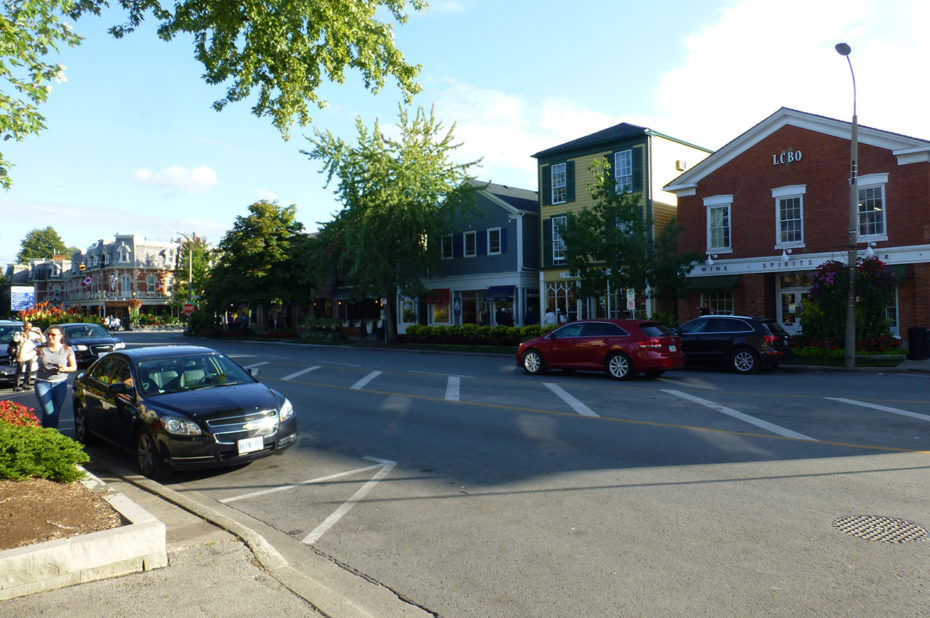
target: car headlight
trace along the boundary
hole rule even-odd
[[[126,344],[123,342],[117,342],[114,346],[114,348],[112,349],[117,350],[122,349],[126,347]]]
[[[88,350],[88,346],[84,344],[78,344],[74,346],[76,350],[81,351],[86,351]]]
[[[163,417],[161,420],[165,428],[171,435],[196,436],[203,434],[198,424],[190,420],[174,417]]]
[[[279,422],[283,422],[287,420],[294,415],[294,410],[291,402],[286,398],[279,411]]]

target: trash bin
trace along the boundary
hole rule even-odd
[[[908,327],[908,354],[907,358],[910,360],[926,360],[928,357],[928,346],[928,339],[930,339],[930,333],[926,327]]]

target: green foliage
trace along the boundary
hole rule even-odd
[[[257,202],[249,206],[250,215],[237,217],[234,225],[219,244],[219,258],[206,285],[206,292],[211,306],[219,310],[234,304],[251,304],[283,302],[301,297],[299,287],[294,285],[294,278],[301,270],[299,258],[292,250],[292,243],[302,233],[303,225],[295,219],[297,206],[281,207],[274,203]]]
[[[176,284],[173,294],[173,299],[178,306],[182,305],[194,296],[203,298],[207,280],[209,276],[214,252],[210,249],[207,239],[193,233],[189,236],[177,239],[180,245],[177,257],[177,262],[175,270]],[[189,287],[193,292],[192,296]]]
[[[0,8],[0,79],[7,85],[0,89],[0,136],[4,141],[12,139],[18,141],[45,129],[45,119],[38,111],[38,105],[45,102],[51,89],[51,80],[62,81],[65,67],[47,60],[50,53],[58,51],[61,44],[72,46],[79,44],[80,38],[62,18],[73,6],[71,0],[20,0],[15,2],[4,2]],[[0,185],[7,189],[12,185],[8,173],[11,164],[0,155]]]
[[[7,400],[0,401],[0,422],[18,426],[24,426],[39,427],[40,423],[33,413],[34,410],[16,402]]]
[[[192,312],[188,318],[186,331],[190,334],[196,335],[205,330],[213,330],[215,323],[215,319],[212,313],[200,310]]]
[[[79,443],[51,428],[26,427],[0,422],[0,478],[20,480],[30,477],[42,478],[64,483],[82,479],[85,473],[76,465],[88,462],[89,458]]]
[[[413,343],[430,343],[511,346],[549,331],[555,327],[543,328],[536,324],[521,327],[498,325],[493,327],[485,325],[470,324],[445,326],[447,325],[430,326],[415,324],[407,327],[403,341]]]
[[[359,117],[356,121],[357,145],[350,146],[330,133],[315,132],[315,137],[309,139],[313,150],[301,151],[311,159],[321,161],[329,184],[335,177],[339,179],[337,192],[344,206],[337,229],[341,234],[340,245],[349,277],[360,293],[378,297],[393,298],[398,290],[409,297],[423,292],[420,277],[438,258],[438,251],[424,240],[436,237],[446,229],[455,212],[473,201],[478,186],[468,181],[468,171],[475,163],[456,164],[451,159],[452,152],[460,146],[454,142],[453,129],[445,131],[433,113],[418,109],[413,118],[401,107],[395,139],[382,132],[377,121],[372,131],[366,128]],[[390,336],[395,323],[393,303],[388,302],[386,320]]]
[[[50,225],[42,229],[32,229],[21,242],[21,249],[16,257],[17,263],[25,263],[32,259],[50,258],[56,255],[67,255],[68,248],[55,230]],[[2,119],[2,113],[0,113],[0,119]]]
[[[641,295],[649,288],[651,293],[671,297],[700,256],[693,253],[677,255],[677,237],[681,229],[675,222],[669,223],[653,241],[653,220],[643,209],[641,193],[618,193],[607,160],[601,158],[594,161],[589,169],[595,179],[594,183],[587,186],[594,201],[593,206],[584,208],[579,213],[568,213],[565,225],[559,231],[565,243],[566,264],[572,273],[576,273],[580,280],[579,296],[588,298],[605,297],[609,288],[614,294],[629,288]]]
[[[157,0],[120,0],[119,5],[127,11],[126,22],[109,28],[118,39],[134,31],[147,17],[156,20],[158,36],[165,41],[190,34],[194,45],[194,56],[203,66],[203,79],[210,85],[223,85],[226,93],[212,104],[217,111],[233,101],[253,100],[252,113],[259,117],[268,117],[286,140],[295,118],[302,127],[311,121],[309,106],[324,107],[326,103],[317,92],[326,82],[343,83],[347,69],[360,72],[367,90],[378,92],[392,76],[406,102],[421,89],[416,79],[420,66],[408,64],[394,42],[393,23],[381,20],[385,15],[400,24],[407,23],[406,9],[425,10],[426,0],[341,0],[337,2],[273,0],[262,2],[218,2],[214,0],[180,0],[170,3]],[[8,88],[0,89],[0,134],[4,140],[25,138],[46,128],[38,107],[49,96],[51,79],[63,80],[64,66],[46,60],[62,44],[77,45],[81,39],[63,19],[67,16],[76,19],[87,13],[100,15],[108,0],[19,0],[5,3],[0,11],[0,79],[6,80]],[[8,164],[0,155],[0,185],[9,189]]]

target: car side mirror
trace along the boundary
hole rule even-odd
[[[256,380],[260,378],[261,377],[261,373],[259,369],[255,367],[248,369],[248,373]]]

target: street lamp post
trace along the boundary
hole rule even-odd
[[[856,88],[854,71],[849,56],[851,49],[847,43],[838,43],[835,47],[836,51],[847,59],[852,77],[853,95],[853,113],[852,118],[850,156],[848,250],[847,262],[849,283],[847,300],[844,365],[848,368],[855,367],[856,328],[855,323],[855,282],[857,254],[856,249],[858,218],[858,185],[857,181],[858,135],[856,103]]]
[[[177,232],[178,234],[186,239],[188,243],[189,257],[189,274],[188,283],[189,299],[189,303],[193,304],[192,291],[192,266],[193,252],[192,241],[190,237],[183,233]]]

